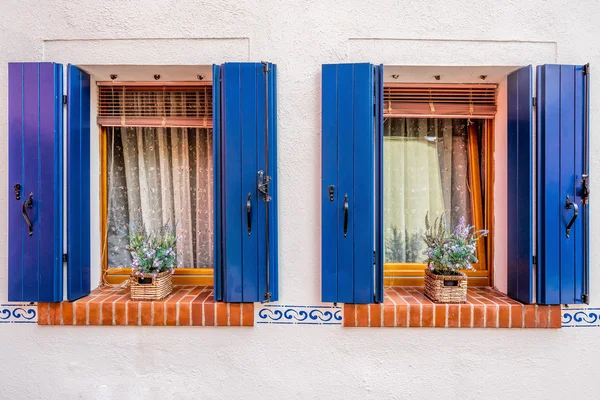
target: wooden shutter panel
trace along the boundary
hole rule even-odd
[[[222,266],[223,272],[223,300],[229,302],[255,302],[268,300],[277,301],[277,249],[276,166],[276,128],[276,106],[274,90],[276,67],[266,63],[269,73],[262,70],[266,66],[260,63],[227,63],[221,66],[221,91],[222,203],[222,226],[223,248]],[[264,196],[258,189],[259,171],[268,172],[272,179],[268,186],[270,199],[266,201]],[[268,229],[266,222],[268,213],[269,221]]]
[[[537,121],[538,143],[537,247],[538,267],[537,279],[539,304],[579,304],[588,302],[588,281],[589,265],[588,261],[589,216],[588,207],[583,191],[583,175],[588,174],[588,151],[586,133],[588,109],[589,105],[586,87],[588,77],[585,66],[565,65],[544,65],[537,68]],[[579,211],[567,238],[566,229],[574,214],[575,208]],[[568,195],[573,205],[569,210],[566,206]]]
[[[9,63],[9,111],[8,118],[9,150],[9,181],[8,196],[9,218],[8,273],[9,285],[8,300],[13,301],[59,302],[63,297],[62,255],[63,251],[63,159],[62,108],[63,78],[62,65],[54,63]],[[31,233],[27,223],[26,218],[31,221]],[[31,194],[32,202],[27,205]]]
[[[374,272],[375,226],[375,142],[376,138],[375,119],[380,126],[375,100],[374,67],[370,64],[331,64],[322,66],[322,261],[322,300],[326,302],[371,303],[375,300]]]
[[[533,299],[533,266],[532,262],[533,250],[533,139],[532,84],[532,66],[527,66],[512,73],[508,76],[507,89],[507,151],[508,155],[507,166],[507,179],[508,183],[507,204],[509,205],[507,227],[508,234],[507,253],[508,295],[513,298],[526,303],[531,303]]]
[[[67,139],[67,283],[67,295],[69,302],[90,294],[90,271],[91,262],[90,245],[90,75],[73,65],[68,65],[68,76]]]

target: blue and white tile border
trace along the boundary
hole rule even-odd
[[[265,304],[260,306],[256,315],[256,324],[270,324],[293,325],[341,325],[343,317],[342,307],[338,306],[302,306],[280,305]]]
[[[343,318],[342,306],[298,306],[266,304],[258,307],[255,320],[257,324],[305,325],[341,325]],[[562,328],[600,328],[600,307],[590,307],[586,308],[561,308]],[[2,303],[0,307],[0,324],[18,323],[23,324],[37,324],[37,305],[33,303]]]
[[[600,328],[600,308],[562,308],[561,319],[562,317],[562,328],[576,328],[591,327]]]
[[[0,305],[0,323],[14,323],[37,324],[37,308],[36,304],[22,303],[5,303]]]

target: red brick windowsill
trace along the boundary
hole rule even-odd
[[[173,291],[168,297],[160,301],[134,301],[130,300],[129,288],[121,289],[106,287],[95,289],[90,295],[73,302],[51,303],[38,303],[38,325],[74,325],[83,326],[90,325],[169,326],[254,326],[254,303],[223,303],[214,301],[212,286],[174,286]]]
[[[468,288],[467,297],[467,303],[459,304],[436,304],[424,296],[422,287],[385,287],[384,304],[345,304],[343,326],[348,327],[431,327],[454,328],[561,328],[561,309],[560,305],[552,306],[524,305],[491,288]]]

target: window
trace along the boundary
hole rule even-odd
[[[385,284],[392,286],[421,286],[423,281],[424,262],[422,234],[425,229],[425,214],[432,219],[444,217],[454,227],[462,216],[477,229],[489,229],[487,218],[489,212],[486,197],[488,193],[490,125],[488,120],[447,118],[392,118],[384,119],[383,144],[383,176]],[[479,242],[477,258],[479,262],[473,266],[477,270],[467,272],[471,279],[470,284],[488,286],[490,281],[487,266],[487,236]]]
[[[142,223],[149,232],[156,232],[164,223],[174,229],[177,237],[176,249],[178,264],[174,278],[175,284],[213,284],[214,250],[214,204],[213,181],[214,171],[212,115],[212,92],[207,84],[191,86],[173,85],[158,87],[140,83],[134,86],[99,85],[98,122],[104,124],[101,134],[102,152],[103,193],[102,216],[106,234],[102,247],[106,282],[116,283],[126,280],[130,274],[131,256],[126,250],[128,243],[123,233],[128,225]],[[124,122],[127,126],[118,126]]]
[[[212,66],[212,77],[199,79],[194,67],[168,67],[170,76],[190,75],[173,82],[117,82],[105,66],[67,67],[67,95],[63,98],[63,66],[58,63],[33,63],[9,64],[9,144],[11,148],[9,166],[13,200],[10,207],[9,298],[15,301],[59,302],[63,300],[63,275],[66,274],[67,300],[72,301],[88,295],[101,276],[91,276],[91,246],[101,248],[102,277],[113,283],[124,281],[130,274],[127,244],[120,232],[127,224],[138,220],[152,231],[164,223],[176,226],[179,267],[175,271],[175,284],[214,284],[214,299],[229,302],[275,301],[278,297],[277,252],[277,171],[276,66],[269,63],[228,63]],[[98,203],[100,211],[100,238],[96,244],[91,212]],[[91,126],[97,123],[100,128],[100,149],[91,146]],[[91,173],[100,170],[100,197],[90,183]],[[91,89],[98,85],[97,110],[92,106]],[[101,165],[92,165],[89,156],[99,150]],[[65,126],[66,139],[66,160],[63,160],[63,130]],[[63,124],[63,109],[66,105],[67,119]],[[68,254],[62,253],[65,240]]]
[[[508,70],[496,81],[506,88],[506,104],[496,104],[496,84],[384,84],[384,68],[369,64],[328,64],[322,68],[322,301],[366,304],[383,301],[383,284],[420,286],[424,267],[418,237],[423,228],[424,216],[430,212],[432,219],[444,213],[453,225],[462,215],[478,229],[493,229],[494,203],[506,208],[507,248],[495,248],[493,233],[479,243],[477,269],[469,274],[470,286],[492,285],[493,252],[504,252],[508,261],[506,268],[508,286],[507,295],[526,304],[578,304],[588,302],[589,274],[588,153],[589,83],[587,66],[545,65],[537,68],[536,94],[533,100],[533,67]],[[506,128],[507,158],[494,159],[493,144],[497,142],[492,122],[495,118],[505,118]],[[494,192],[493,167],[506,174],[507,188]],[[502,195],[494,200],[492,193]]]

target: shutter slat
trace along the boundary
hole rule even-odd
[[[269,232],[269,241],[270,245],[269,260],[270,285],[271,297],[271,301],[277,301],[279,292],[278,277],[278,212],[278,177],[277,134],[278,130],[277,125],[277,64],[268,64],[271,71],[268,77],[269,81],[269,122],[269,145],[269,172],[272,179],[270,189],[271,196],[269,218],[270,229]],[[263,282],[266,280],[262,279],[258,282]],[[259,107],[259,115],[261,115]]]
[[[9,198],[9,273],[9,301],[33,301],[54,302],[62,300],[62,250],[63,242],[62,187],[62,65],[53,63],[9,63]],[[22,214],[22,207],[31,192],[33,196],[32,208],[26,208],[26,212],[34,227],[31,236]],[[14,187],[17,183],[21,185],[20,200],[16,199]]]
[[[355,188],[354,175],[356,170],[354,162],[354,147],[355,133],[353,115],[356,110],[353,103],[355,98],[354,93],[356,83],[354,79],[354,65],[350,64],[338,65],[338,103],[337,107],[338,123],[338,141],[337,145],[338,157],[338,168],[337,185],[338,191],[336,197],[338,217],[341,227],[336,233],[338,238],[338,274],[337,278],[338,302],[354,302],[354,250]],[[348,207],[346,232],[344,234],[345,202]],[[367,186],[361,190],[368,190]],[[347,116],[341,119],[340,116]]]
[[[67,134],[67,252],[68,256],[67,269],[67,295],[69,302],[90,294],[91,281],[90,271],[91,265],[90,230],[90,133],[90,76],[84,71],[72,65],[68,65],[68,106],[67,113],[68,117]]]
[[[241,189],[242,211],[243,215],[242,222],[244,232],[241,234],[242,240],[242,260],[243,265],[242,278],[242,300],[250,302],[255,300],[258,289],[258,249],[259,225],[264,225],[264,217],[260,221],[257,217],[260,202],[257,190],[257,171],[259,170],[257,149],[257,115],[258,97],[256,91],[258,82],[262,81],[254,64],[242,64],[240,68],[240,76],[241,118],[243,122],[241,126]],[[248,219],[245,207],[248,200],[250,194],[250,204],[251,230],[248,235]]]
[[[243,298],[242,287],[243,278],[242,259],[242,215],[244,204],[242,197],[241,177],[241,148],[240,89],[240,65],[231,63],[223,65],[223,94],[224,98],[223,115],[223,177],[224,219],[223,223],[224,241],[224,300],[230,302],[241,302]]]
[[[339,187],[337,183],[338,167],[338,117],[337,104],[338,100],[337,81],[337,65],[323,65],[322,70],[322,185],[321,193],[322,213],[322,233],[321,237],[322,269],[322,302],[338,302],[337,280],[338,254],[338,233],[340,224],[337,201],[339,195]],[[334,192],[333,200],[330,200],[330,185]]]
[[[217,65],[213,65],[213,80],[212,87],[214,95],[212,107],[213,109],[213,158],[214,174],[213,178],[214,224],[213,228],[214,234],[214,290],[214,298],[218,301],[222,301],[222,287],[223,277],[222,265],[223,239],[222,234],[223,228],[221,223],[222,219],[222,190],[221,181],[222,177],[221,166],[221,72],[221,66]]]
[[[354,301],[358,303],[373,303],[374,295],[373,252],[374,248],[374,178],[375,134],[373,109],[374,111],[374,70],[371,64],[360,64],[354,68],[354,80],[362,84],[355,84],[354,97],[354,142],[353,147],[354,161],[353,192],[354,197],[352,213],[354,233],[354,241],[350,242],[353,246],[355,271],[354,272]],[[364,265],[372,267],[360,268]]]
[[[255,89],[256,102],[255,106],[256,112],[255,118],[256,126],[256,141],[257,169],[254,170],[254,179],[256,183],[258,179],[257,170],[264,170],[265,164],[266,149],[264,145],[264,135],[266,123],[265,118],[265,94],[264,73],[259,65],[252,64],[255,70],[255,80],[256,84]],[[261,301],[263,300],[266,287],[266,276],[267,254],[265,243],[266,239],[266,204],[263,200],[256,197],[253,202],[256,213],[256,221],[257,226],[253,229],[258,239],[257,248],[258,260],[257,277],[258,281],[257,288]]]
[[[375,226],[375,247],[376,251],[375,260],[375,301],[380,303],[384,302],[384,261],[383,214],[383,129],[384,122],[383,109],[383,83],[384,65],[375,66],[375,145],[376,149],[375,154],[375,185],[376,189],[375,200],[376,217]]]
[[[41,131],[52,127],[43,127],[39,118],[39,112],[41,107],[40,96],[45,97],[49,96],[53,97],[53,93],[42,92],[40,86],[40,69],[46,69],[46,65],[38,65],[34,63],[29,63],[24,65],[24,96],[23,100],[24,132],[24,151],[23,155],[27,160],[23,165],[23,176],[26,186],[23,195],[25,201],[29,193],[33,193],[34,207],[27,211],[34,227],[32,236],[25,235],[25,247],[31,250],[24,253],[24,266],[25,274],[28,278],[23,281],[24,292],[33,293],[38,289],[41,282],[39,273],[42,268],[39,256],[40,232],[39,215],[41,202],[46,200],[40,191],[40,178],[38,173],[41,168],[39,156],[40,150],[48,151],[39,140]],[[53,168],[53,164],[43,166]]]
[[[23,284],[24,275],[23,264],[23,243],[25,239],[25,226],[21,212],[21,201],[16,199],[13,186],[17,184],[23,185],[23,165],[22,161],[23,155],[22,151],[24,138],[23,127],[23,63],[9,63],[8,104],[9,181],[8,186],[9,229],[8,236],[8,272],[9,288],[8,299],[12,301],[24,301]],[[21,200],[24,196],[24,191],[21,189]]]

